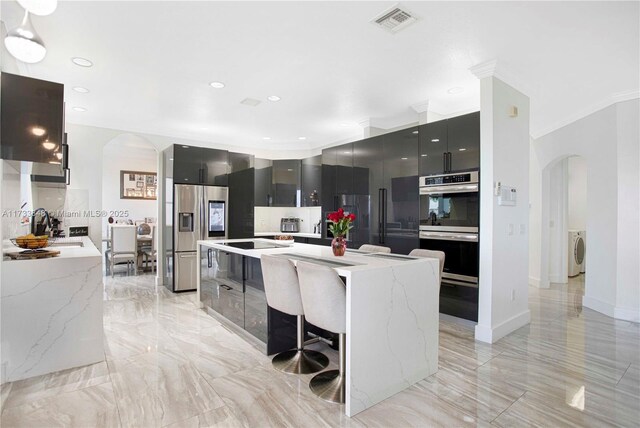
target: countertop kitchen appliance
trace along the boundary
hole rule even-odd
[[[173,265],[172,277],[168,284],[174,292],[195,290],[197,283],[197,240],[226,239],[228,231],[228,188],[219,186],[196,185],[174,184],[173,258],[171,261]]]
[[[292,217],[285,217],[281,218],[280,225],[280,232],[297,233],[300,231],[300,218]]]

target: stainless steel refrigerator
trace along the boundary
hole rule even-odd
[[[197,185],[174,184],[173,250],[173,273],[172,288],[173,292],[195,290],[197,285],[197,240],[227,239],[228,223],[228,187]]]

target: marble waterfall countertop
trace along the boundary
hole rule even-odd
[[[2,265],[0,294],[1,324],[0,362],[3,368],[1,382],[18,380],[65,369],[91,364],[104,359],[103,340],[103,304],[102,261],[101,254],[88,237],[82,237],[82,246],[54,246],[50,248],[61,251],[57,257],[32,260],[3,260]],[[17,251],[21,250],[8,242],[7,246],[3,241],[3,251]]]
[[[241,239],[221,241],[199,241],[198,251],[207,247],[258,259],[264,254],[281,254],[296,263],[299,259],[331,266],[346,279],[347,330],[346,337],[346,391],[345,414],[352,416],[405,389],[436,372],[438,368],[439,288],[439,267],[437,259],[411,257],[399,255],[349,251],[342,257],[334,257],[330,247],[296,243],[278,248],[260,249],[243,249],[230,246],[224,243],[256,241],[279,245],[278,241],[263,239]],[[198,294],[201,287],[198,281]]]

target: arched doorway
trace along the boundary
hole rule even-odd
[[[148,224],[152,228],[157,223],[158,203],[157,199],[158,183],[158,153],[154,145],[145,138],[132,134],[121,134],[105,144],[103,148],[102,175],[102,211],[108,213],[102,217],[102,236],[108,238],[108,227],[110,218],[116,223],[139,225]],[[150,238],[152,232],[146,233],[146,226],[139,229],[141,245],[151,246]],[[113,273],[120,274],[127,273],[126,265],[116,267]],[[150,266],[143,266],[144,258],[139,254],[137,263],[148,271],[152,270]],[[103,254],[107,249],[108,241],[103,241]],[[105,257],[105,264],[103,272],[107,273],[108,268]],[[157,242],[153,242],[153,245],[157,251]]]

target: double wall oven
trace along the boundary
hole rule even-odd
[[[477,295],[479,264],[479,188],[478,171],[467,172],[420,177],[420,247],[424,249],[443,251],[446,255],[442,283],[453,287],[442,287],[441,304],[441,312],[477,321]]]

